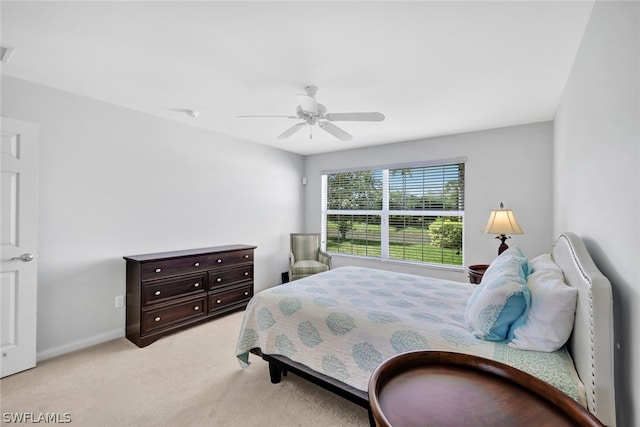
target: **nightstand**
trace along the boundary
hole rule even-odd
[[[469,425],[538,426],[542,425],[565,426],[603,426],[594,416],[577,402],[546,382],[520,370],[496,361],[468,354],[434,351],[414,351],[396,355],[388,359],[376,368],[371,377],[368,388],[370,418],[377,427],[434,425],[447,426],[464,424]]]
[[[468,275],[470,283],[475,284],[480,284],[480,283],[485,272],[489,266],[489,264],[475,264],[467,267]]]

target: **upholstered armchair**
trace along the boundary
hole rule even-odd
[[[320,243],[320,233],[291,233],[290,238],[289,269],[289,277],[291,281],[322,272],[327,271],[331,269],[331,255],[321,250]]]

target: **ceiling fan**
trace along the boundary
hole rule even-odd
[[[325,131],[342,141],[347,141],[353,139],[351,135],[333,123],[335,121],[382,121],[386,118],[382,113],[374,112],[327,113],[327,109],[324,105],[317,102],[316,96],[318,89],[316,86],[308,86],[305,88],[306,94],[297,95],[299,105],[296,108],[296,115],[262,115],[238,116],[239,118],[256,117],[285,117],[291,119],[297,119],[302,121],[292,126],[277,137],[278,140],[286,139],[304,127],[317,125]],[[310,127],[310,138],[312,138],[311,129]]]

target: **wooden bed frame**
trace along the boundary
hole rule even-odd
[[[613,306],[611,285],[609,281],[596,267],[582,240],[574,233],[567,232],[560,235],[553,246],[552,255],[554,261],[562,269],[567,284],[578,289],[578,298],[574,328],[567,346],[573,358],[576,369],[585,387],[588,410],[604,424],[612,427],[616,425],[615,406],[613,354]],[[282,376],[291,372],[363,407],[369,410],[370,421],[374,426],[367,392],[356,389],[293,361],[283,356],[264,354],[258,348],[250,351],[269,363],[270,377],[272,383],[280,382]]]

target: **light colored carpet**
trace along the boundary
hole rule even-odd
[[[278,385],[270,383],[267,363],[252,355],[252,365],[246,369],[239,368],[234,352],[243,312],[237,312],[159,340],[147,347],[140,349],[124,338],[39,363],[36,368],[0,380],[2,413],[70,413],[73,426],[330,426],[369,426],[367,411],[290,373]]]

